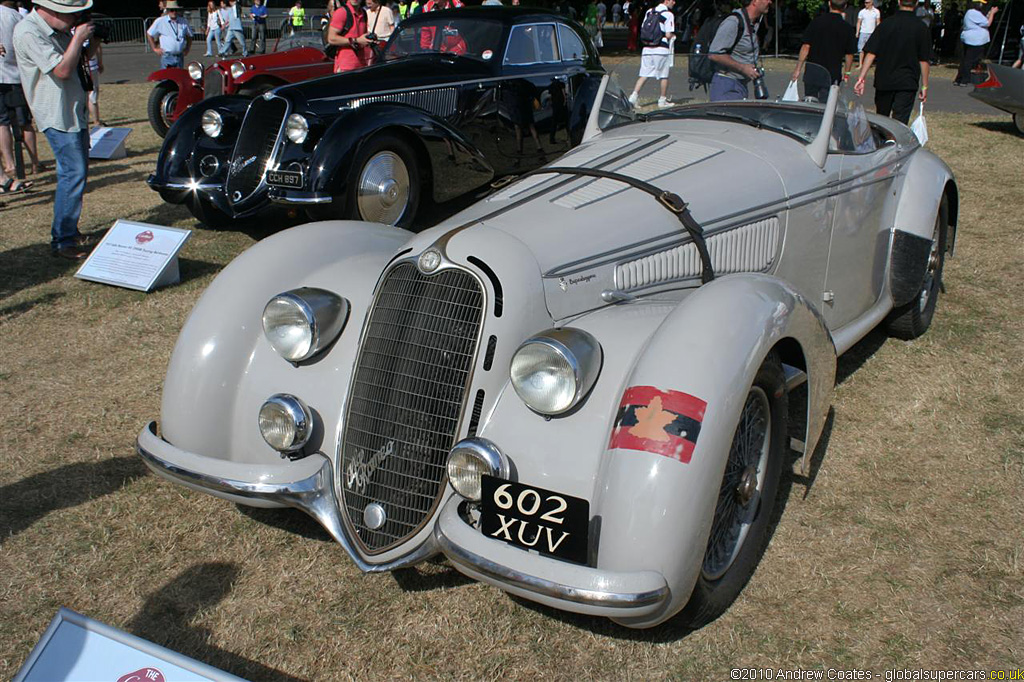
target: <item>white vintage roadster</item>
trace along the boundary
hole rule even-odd
[[[137,448],[151,469],[176,482],[243,505],[300,508],[318,519],[364,572],[392,570],[443,553],[457,570],[512,593],[562,609],[605,616],[630,627],[650,627],[675,616],[696,627],[721,614],[743,588],[764,550],[780,477],[790,451],[789,415],[805,415],[804,467],[822,432],[834,384],[837,357],[880,323],[904,339],[927,330],[939,295],[943,262],[954,243],[959,191],[949,169],[902,125],[849,106],[835,86],[825,104],[746,102],[692,105],[639,118],[606,79],[583,144],[548,168],[519,178],[441,224],[418,234],[374,224],[338,221],[307,224],[267,238],[230,263],[202,296],[180,334],[164,384],[161,420],[142,429]],[[790,390],[805,382],[800,405],[789,404]]]

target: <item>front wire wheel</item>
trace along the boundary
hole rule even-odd
[[[760,367],[744,403],[728,456],[700,574],[689,601],[680,616],[690,628],[702,627],[722,614],[736,598],[752,574],[767,544],[769,527],[776,500],[786,447],[788,428],[788,399],[781,362],[776,353],[771,352]]]

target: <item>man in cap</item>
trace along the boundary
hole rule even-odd
[[[161,68],[184,67],[184,58],[191,48],[192,33],[188,22],[178,14],[180,7],[176,0],[167,0],[165,14],[154,21],[147,32],[147,39],[153,52],[161,57]]]
[[[56,159],[57,181],[51,237],[51,250],[54,255],[78,261],[86,257],[87,240],[79,233],[78,226],[87,176],[89,143],[86,82],[82,61],[83,54],[88,57],[95,50],[95,41],[87,50],[82,47],[93,36],[94,26],[83,13],[92,7],[93,0],[35,0],[35,9],[16,26],[13,39],[21,81],[26,99],[39,128],[47,138]],[[72,36],[71,29],[78,25]]]

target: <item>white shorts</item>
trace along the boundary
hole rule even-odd
[[[639,77],[662,79],[668,79],[671,64],[669,54],[643,54],[639,73]]]

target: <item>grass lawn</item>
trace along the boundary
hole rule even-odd
[[[151,476],[134,451],[134,438],[146,422],[159,416],[161,387],[173,342],[193,303],[223,265],[277,225],[261,224],[246,232],[197,229],[181,255],[182,284],[145,294],[73,279],[76,266],[48,255],[54,171],[37,176],[35,192],[10,198],[0,210],[0,680],[12,677],[62,605],[246,678],[257,680],[446,677],[724,680],[737,667],[926,668],[1017,669],[1024,663],[1024,321],[1023,138],[1015,135],[1008,117],[994,110],[986,116],[929,113],[930,147],[953,167],[963,197],[955,258],[947,261],[944,293],[930,333],[914,343],[900,342],[874,332],[842,359],[824,453],[810,482],[794,478],[779,525],[754,577],[724,617],[691,634],[670,623],[652,631],[628,631],[603,620],[555,612],[467,580],[441,561],[384,575],[362,575],[320,527],[299,512],[248,511]],[[128,159],[93,164],[81,231],[98,233],[120,218],[196,229],[184,208],[166,205],[145,184],[160,143],[144,119],[149,85],[104,85],[102,107],[108,124],[133,126]]]

